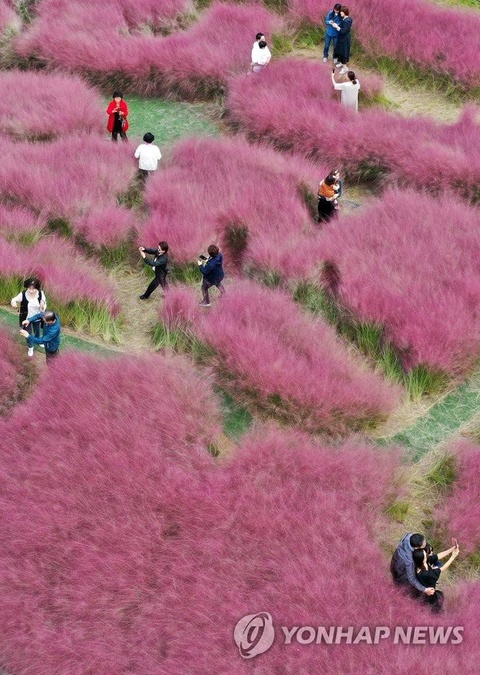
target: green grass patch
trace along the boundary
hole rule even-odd
[[[234,439],[238,438],[248,431],[252,425],[253,419],[251,413],[243,406],[236,401],[230,394],[220,387],[214,387],[222,402],[223,420],[224,433],[230,438]]]
[[[323,24],[314,24],[305,20],[298,28],[293,38],[293,47],[299,49],[312,49],[324,43],[325,36],[325,29]]]
[[[425,480],[429,485],[442,491],[449,490],[457,479],[458,473],[457,460],[455,456],[450,454],[446,454],[434,464],[424,476]]]
[[[71,326],[75,330],[83,331],[88,333],[93,336],[98,336],[107,342],[110,341],[117,343],[120,341],[119,328],[120,321],[112,317],[108,309],[89,300],[81,300],[64,304],[52,298],[52,302],[58,314],[63,325]]]
[[[196,136],[217,136],[219,132],[218,128],[208,117],[206,105],[201,103],[188,103],[169,101],[158,98],[142,98],[135,96],[125,96],[129,107],[129,134],[139,139],[147,132],[154,133],[156,143],[162,148],[162,145],[169,145],[183,137]],[[105,99],[105,108],[108,104],[109,99]]]
[[[387,516],[400,523],[404,522],[410,511],[410,507],[409,503],[404,501],[399,500],[394,502],[386,508],[385,512]]]
[[[171,266],[170,275],[172,282],[181,283],[191,286],[198,285],[200,286],[202,281],[202,275],[198,268],[198,264],[194,262],[181,264],[175,263],[175,260]]]

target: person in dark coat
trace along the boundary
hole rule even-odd
[[[201,256],[198,260],[199,269],[203,276],[203,280],[201,288],[203,299],[200,305],[206,307],[210,307],[209,290],[211,286],[216,286],[219,290],[222,296],[225,292],[222,283],[224,277],[223,262],[223,258],[217,246],[213,244],[208,247],[207,251],[209,257]]]
[[[419,533],[408,533],[402,539],[394,553],[391,560],[390,568],[393,579],[396,584],[409,590],[414,597],[419,597],[423,594],[428,596],[434,594],[435,590],[434,586],[424,586],[416,576],[415,565],[413,558],[413,554],[415,550],[424,550],[427,545],[426,539],[424,535]]]
[[[436,588],[438,582],[440,578],[441,573],[447,569],[459,554],[459,547],[456,545],[436,555],[428,546],[424,549],[415,549],[412,554],[414,563],[416,570],[416,577],[420,584],[434,588],[435,592],[431,595],[424,595],[423,599],[431,608],[433,613],[441,613],[444,602],[444,593]],[[442,565],[441,559],[446,557],[450,555],[449,559]]]
[[[343,5],[340,12],[341,22],[334,24],[338,34],[337,40],[335,46],[334,59],[339,60],[344,64],[348,63],[350,57],[351,35],[351,30],[353,21],[349,16],[349,8]]]
[[[23,328],[20,332],[27,340],[28,347],[32,348],[36,345],[44,345],[45,351],[47,362],[52,358],[58,356],[61,337],[61,325],[58,316],[52,311],[46,311],[35,315],[22,322]],[[44,320],[43,337],[36,337],[27,331],[29,324],[42,319]]]
[[[160,241],[157,248],[151,248],[139,247],[140,254],[148,266],[152,267],[155,273],[155,277],[149,285],[144,294],[139,296],[142,301],[148,299],[155,289],[160,285],[164,291],[168,288],[167,276],[168,272],[168,243],[164,241]],[[153,259],[147,258],[147,254],[153,255]]]

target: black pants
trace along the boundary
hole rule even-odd
[[[128,141],[126,133],[122,130],[118,130],[120,131],[113,131],[112,134],[112,141],[117,141],[118,137],[119,134],[120,136],[120,138],[124,141]]]
[[[216,284],[208,282],[204,277],[202,284],[201,291],[202,289],[203,302],[208,303],[210,302],[209,297],[209,290],[212,286],[216,286],[220,292],[220,295],[222,295],[226,292],[220,280]]]
[[[167,276],[167,272],[161,268],[159,271],[157,271],[154,278],[147,288],[144,294],[144,298],[148,298],[159,285],[160,285],[164,291],[168,288]]]
[[[58,348],[56,351],[51,352],[46,349],[45,352],[46,356],[46,360],[47,364],[53,359],[58,356],[59,352]]]
[[[322,222],[330,220],[335,214],[335,206],[333,201],[328,201],[323,198],[318,198],[318,222]]]

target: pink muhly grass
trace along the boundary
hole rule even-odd
[[[266,289],[249,282],[240,282],[229,288],[226,296],[208,311],[197,309],[197,317],[192,323],[183,292],[178,300],[173,289],[166,299],[161,312],[161,317],[169,327],[175,327],[184,320],[190,320],[189,330],[215,349],[214,366],[220,374],[236,375],[233,387],[266,410],[310,430],[320,429],[335,433],[344,431],[346,425],[356,425],[388,413],[398,400],[398,392],[366,369],[348,353],[345,347],[336,337],[332,328],[322,321],[311,319],[304,315],[288,296],[283,293]]]
[[[96,305],[104,306],[112,316],[118,315],[119,309],[112,284],[106,280],[100,267],[93,261],[84,259],[75,247],[57,236],[49,236],[41,240],[33,246],[26,248],[0,238],[0,275],[4,278],[16,277],[22,279],[31,274],[39,277],[52,300],[50,304],[57,302],[64,304],[82,301],[89,301]]]
[[[213,241],[220,240],[227,267],[248,270],[274,271],[283,278],[307,278],[315,275],[319,259],[315,244],[318,234],[304,200],[304,192],[316,193],[319,179],[327,174],[329,169],[315,166],[300,158],[286,157],[270,149],[251,145],[242,140],[189,139],[176,146],[171,165],[153,177],[147,186],[146,201],[152,215],[139,234],[139,242],[168,240],[174,258],[181,263],[192,261]],[[247,240],[238,246],[229,242],[229,232],[247,227]]]
[[[90,133],[101,133],[103,127],[103,103],[98,94],[78,77],[59,74],[50,74],[34,72],[8,71],[0,75],[0,132],[21,140],[51,139],[63,135]]]
[[[480,200],[478,186],[480,182],[480,128],[475,119],[475,109],[466,108],[458,123],[446,125],[421,117],[408,119],[374,108],[363,110],[357,115],[334,100],[318,98],[315,70],[322,65],[300,68],[292,59],[270,66],[263,74],[262,78],[244,77],[231,78],[227,106],[232,122],[258,140],[269,141],[282,148],[343,166],[352,177],[390,174],[390,180],[408,182],[435,192],[446,189],[452,189],[472,201]],[[338,125],[348,126],[349,134],[338,134]]]
[[[232,71],[249,68],[250,52],[257,25],[270,34],[281,22],[279,18],[260,5],[239,6],[234,4],[215,3],[207,9],[198,22],[185,31],[179,31],[165,37],[158,37],[142,34],[141,27],[134,29],[131,23],[130,11],[119,12],[118,4],[110,0],[100,3],[95,1],[73,4],[67,0],[44,0],[38,8],[38,16],[33,24],[16,42],[16,49],[23,57],[34,55],[63,68],[82,72],[108,83],[112,73],[120,74],[129,79],[129,88],[148,95],[174,93],[190,98],[199,95],[210,95],[218,90]],[[134,21],[138,22],[143,11],[145,24],[152,21],[150,9],[143,5],[134,11]],[[187,5],[178,3],[178,12]]]
[[[386,524],[380,514],[392,496],[392,483],[399,464],[396,452],[374,450],[353,442],[332,452],[304,434],[266,428],[245,439],[239,452],[225,465],[214,468],[184,431],[176,432],[175,425],[195,399],[188,391],[193,382],[199,406],[186,424],[196,439],[198,425],[212,415],[205,383],[176,371],[184,395],[170,393],[171,379],[161,359],[104,361],[70,355],[63,368],[57,363],[29,402],[16,410],[8,424],[0,423],[0,431],[6,442],[1,468],[5,499],[0,571],[6,587],[0,601],[0,645],[4,666],[13,672],[85,673],[89,669],[100,675],[130,671],[148,675],[191,672],[193,662],[198,673],[240,673],[248,669],[231,637],[234,626],[243,615],[264,610],[272,614],[279,635],[281,625],[367,626],[436,626],[446,624],[393,587],[386,559],[374,535]],[[261,658],[265,672],[350,673],[352,665],[362,673],[428,673],[445,665],[449,672],[476,672],[479,585],[461,586],[456,608],[449,610],[449,620],[465,627],[464,644],[414,648],[384,640],[377,644],[280,647],[278,641]],[[88,380],[95,396],[83,384]],[[99,400],[105,414],[98,414]]]
[[[21,392],[24,366],[24,361],[21,349],[18,344],[14,343],[7,331],[2,328],[0,332],[0,415],[4,414],[18,398]]]
[[[9,4],[9,3],[4,0],[0,0],[0,31],[4,32],[7,29],[12,29],[19,30],[21,25],[21,21],[19,16]]]
[[[62,139],[49,143],[12,143],[4,140],[4,160],[0,168],[0,194],[3,199],[12,200],[51,220],[59,218],[67,221],[74,231],[77,220],[81,222],[86,232],[88,228],[83,220],[91,211],[110,210],[117,202],[117,197],[127,189],[135,173],[135,165],[132,155],[132,149],[121,144],[114,144],[103,139],[85,135],[79,137]],[[119,223],[110,219],[111,231],[107,223],[103,224],[101,233],[92,233],[96,244],[100,236],[106,241],[119,237]],[[126,219],[121,216],[121,227],[127,228]]]
[[[403,352],[405,365],[409,367],[421,364],[453,374],[465,372],[472,364],[480,348],[480,326],[478,321],[480,297],[480,236],[478,232],[479,211],[446,194],[436,198],[410,190],[390,189],[367,210],[347,218],[341,218],[324,228],[321,239],[324,259],[334,263],[339,268],[340,280],[337,299],[352,310],[360,320],[384,324],[388,338]]]
[[[37,235],[46,225],[46,219],[37,215],[27,208],[0,203],[0,234],[7,239],[16,239],[26,235]]]
[[[453,448],[453,453],[456,461],[458,474],[452,488],[452,492],[436,513],[436,518],[442,529],[458,539],[461,550],[467,555],[480,550],[480,525],[477,508],[480,498],[480,447],[469,442],[465,441]],[[445,548],[449,546],[447,541]]]
[[[75,230],[91,245],[98,248],[103,247],[108,247],[115,248],[125,241],[128,236],[135,228],[135,215],[131,210],[118,206],[112,205],[99,209],[93,209],[84,216],[80,217],[75,223]]]
[[[473,12],[467,12],[459,8],[443,8],[422,0],[373,0],[368,3],[359,3],[350,8],[353,24],[352,33],[369,55],[382,58],[386,56],[417,65],[441,74],[447,74],[468,89],[473,89],[480,86],[480,17]],[[290,14],[298,21],[307,20],[324,26],[324,18],[333,5],[325,0],[320,4],[314,0],[290,0],[289,5]],[[463,49],[448,49],[452,35],[462,35]],[[427,25],[436,27],[429,34],[427,39],[419,38],[419,27]],[[352,51],[352,58],[355,58],[355,46]]]

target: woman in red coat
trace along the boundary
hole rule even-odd
[[[112,140],[117,141],[118,133],[123,141],[127,141],[126,131],[128,130],[129,125],[127,117],[128,117],[128,107],[126,103],[123,99],[123,94],[117,90],[113,94],[113,99],[110,103],[106,111],[109,116],[108,120],[107,129],[112,135]]]

